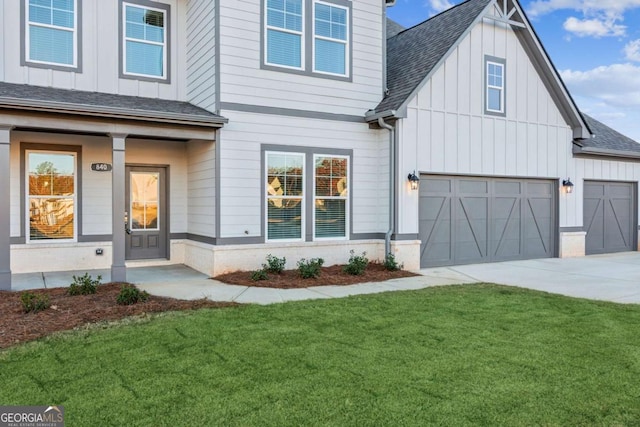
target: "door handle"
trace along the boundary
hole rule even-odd
[[[124,219],[125,232],[130,235],[132,234],[130,227],[129,229],[128,212],[125,212]]]

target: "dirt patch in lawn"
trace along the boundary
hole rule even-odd
[[[35,313],[26,313],[22,312],[21,296],[22,292],[0,292],[0,348],[5,348],[19,343],[41,338],[55,332],[77,328],[86,324],[104,321],[112,321],[147,313],[233,306],[238,304],[209,301],[205,299],[190,301],[154,296],[150,295],[146,302],[125,306],[116,304],[116,299],[122,284],[111,283],[98,286],[97,293],[90,295],[68,296],[66,288],[41,289],[28,291],[37,295],[48,295],[51,303],[51,308]]]
[[[344,266],[338,265],[322,268],[319,278],[302,279],[297,270],[287,270],[279,274],[267,273],[269,279],[256,281],[252,280],[250,272],[242,271],[230,273],[218,276],[213,279],[227,283],[248,286],[287,289],[304,288],[317,286],[338,285],[348,285],[369,282],[378,282],[397,278],[417,276],[417,274],[402,270],[396,271],[392,271],[386,270],[382,264],[371,263],[367,267],[365,271],[362,275],[352,275],[348,274],[343,271]]]

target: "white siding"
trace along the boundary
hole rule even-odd
[[[164,0],[160,3],[171,5],[171,28],[170,49],[171,83],[167,84],[119,78],[118,23],[118,1],[90,0],[82,0],[82,54],[82,73],[20,66],[20,0],[4,0],[0,6],[0,33],[2,37],[0,44],[0,80],[11,83],[36,85],[78,90],[167,99],[186,100],[186,55],[187,39],[186,34],[187,0]]]
[[[539,74],[513,32],[500,24],[485,20],[474,28],[410,102],[407,111],[407,118],[400,121],[399,130],[401,141],[398,176],[400,206],[399,233],[416,233],[418,229],[418,192],[411,191],[406,184],[406,174],[414,169],[423,173],[433,173],[552,178],[560,181],[569,177],[576,185],[573,194],[567,195],[559,190],[559,227],[582,227],[582,191],[584,179],[602,179],[637,181],[640,176],[639,163],[574,158],[572,154],[572,129],[564,120],[542,81]],[[506,117],[484,115],[484,55],[506,58]]]
[[[221,101],[225,102],[356,115],[362,116],[369,108],[374,108],[381,99],[382,89],[382,39],[381,28],[383,16],[382,2],[378,0],[353,0],[353,82],[347,82],[318,77],[297,75],[285,72],[262,70],[260,66],[261,39],[260,12],[261,0],[221,0],[220,20],[221,34],[219,44],[221,51]]]
[[[211,111],[216,111],[215,99],[216,95],[215,90],[215,63],[216,59],[215,52],[216,48],[215,31],[215,4],[213,0],[189,0],[187,16],[187,97],[189,102]]]
[[[188,168],[188,232],[194,234],[202,236],[215,237],[215,147],[213,142],[201,141],[192,141],[187,144]]]
[[[262,219],[261,202],[263,195],[261,171],[261,144],[284,145],[344,149],[353,149],[351,196],[353,200],[353,233],[386,233],[388,221],[388,142],[387,131],[369,129],[366,124],[235,112],[223,111],[224,116],[229,117],[230,121],[224,129],[220,143],[221,184],[220,205],[221,237],[231,237],[262,236],[261,223]]]

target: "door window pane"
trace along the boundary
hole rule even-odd
[[[159,173],[131,172],[130,177],[130,209],[131,223],[130,228],[133,230],[155,230],[159,229]]]

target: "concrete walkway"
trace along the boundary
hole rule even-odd
[[[575,297],[626,303],[640,303],[640,252],[630,252],[566,259],[547,259],[435,268],[420,270],[421,276],[345,286],[320,286],[302,289],[275,289],[230,285],[216,281],[183,265],[166,265],[155,267],[137,267],[127,269],[128,280],[152,294],[183,299],[207,298],[218,301],[234,301],[240,303],[268,304],[299,300],[333,298],[390,291],[419,289],[435,286],[482,282],[490,282],[533,289]],[[72,275],[83,275],[84,271],[69,272],[14,274],[13,281],[15,290],[68,286],[72,279]],[[110,280],[109,270],[95,270],[88,272],[94,277],[100,274],[104,283]]]

